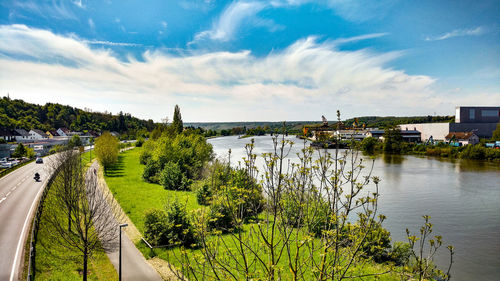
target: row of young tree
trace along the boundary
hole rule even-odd
[[[372,162],[365,165],[356,150],[314,150],[304,145],[297,164],[287,160],[293,144],[282,136],[273,137],[273,152],[262,154],[263,168],[258,170],[256,162],[258,157],[253,151],[254,147],[253,141],[246,146],[247,155],[240,166],[231,165],[230,157],[227,161],[214,160],[205,168],[206,178],[195,185],[198,203],[206,206],[191,214],[176,201],[164,210],[152,210],[145,215],[145,236],[152,244],[181,248],[177,251],[168,251],[170,261],[180,265],[178,277],[193,280],[340,280],[358,278],[376,278],[385,274],[398,275],[404,279],[450,278],[450,273],[439,270],[432,262],[434,255],[442,245],[442,237],[432,235],[432,225],[427,216],[418,237],[408,232],[408,243],[397,243],[391,245],[389,232],[382,227],[385,216],[378,214],[378,184],[380,179],[371,175]],[[400,267],[377,267],[379,271],[374,272],[363,270],[374,262],[388,262]],[[174,146],[168,142],[158,142],[159,146],[167,150]],[[161,159],[160,153],[155,156],[143,156],[150,164],[151,159]],[[452,258],[453,249],[450,245],[449,250]]]
[[[46,161],[54,178],[49,187],[49,193],[43,204],[43,212],[41,224],[45,234],[40,244],[49,255],[65,260],[81,260],[82,280],[87,281],[89,262],[99,251],[114,251],[118,245],[118,224],[124,220],[121,216],[120,207],[116,204],[108,190],[100,187],[98,176],[98,165],[94,164],[88,168],[81,158],[81,151],[68,146],[61,149]],[[102,166],[108,167],[116,161],[118,150],[118,140],[109,133],[104,133],[95,141],[95,154]],[[69,250],[61,253],[60,247]]]

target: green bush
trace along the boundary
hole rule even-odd
[[[143,179],[149,182],[153,183],[157,183],[159,182],[158,173],[159,169],[160,171],[160,167],[159,163],[151,159],[152,160],[149,160],[145,167],[143,171]]]
[[[156,209],[146,211],[144,222],[144,234],[146,239],[150,244],[155,245],[164,245],[168,242],[167,235],[167,217],[164,211]]]
[[[209,184],[205,182],[203,182],[196,190],[196,195],[198,204],[203,205],[209,205],[212,195],[212,191]]]
[[[410,258],[411,252],[411,246],[409,243],[403,242],[395,242],[391,249],[389,253],[389,260],[393,262],[398,266],[404,265],[408,263]]]
[[[285,223],[293,227],[305,227],[307,231],[316,237],[321,237],[323,231],[328,229],[328,223],[331,222],[330,217],[330,210],[327,202],[323,200],[318,204],[317,198],[314,200],[309,200],[309,198],[304,198],[301,203],[297,194],[284,194],[280,203],[284,213]],[[314,202],[314,204],[310,204],[310,202]]]
[[[361,217],[358,221],[356,225],[359,229],[368,229],[365,240],[361,243],[361,248],[364,253],[365,257],[371,257],[376,262],[383,262],[389,260],[389,250],[391,247],[391,240],[389,231],[382,227],[381,221],[376,221],[372,219],[366,219],[365,217]],[[360,235],[365,235],[365,233],[360,233]],[[371,225],[371,227],[367,226]]]
[[[197,239],[193,225],[191,221],[188,216],[185,206],[183,206],[176,201],[175,200],[167,211],[167,229],[168,239],[171,244],[179,244],[183,245],[187,247],[196,247]]]
[[[179,165],[173,162],[167,162],[164,167],[160,174],[159,179],[160,184],[166,189],[171,190],[185,190],[190,185],[188,180],[181,171]]]
[[[219,230],[225,233],[231,232],[236,229],[237,223],[235,215],[236,211],[233,205],[228,202],[226,198],[222,195],[219,194],[212,197],[208,219],[207,225],[209,229],[214,230]]]
[[[184,207],[177,202],[173,202],[166,212],[161,210],[156,209],[146,212],[144,229],[146,240],[150,243],[157,246],[170,245],[168,246],[182,245],[188,247],[194,247],[198,241],[191,221]]]
[[[138,138],[136,142],[135,143],[135,147],[142,147],[142,146],[144,143],[144,139],[142,138]]]
[[[148,151],[144,150],[140,155],[139,158],[140,164],[146,165],[151,159],[151,153]]]

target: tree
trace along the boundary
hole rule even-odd
[[[171,126],[173,127],[175,132],[179,134],[180,133],[182,133],[183,129],[183,123],[181,115],[179,106],[177,105],[175,105],[174,112],[173,121]]]
[[[492,140],[495,141],[500,141],[500,123],[498,123],[496,128],[494,132],[493,130]]]
[[[13,157],[22,157],[26,155],[26,150],[25,146],[21,143],[19,143],[12,154]]]
[[[385,129],[384,136],[384,152],[389,153],[399,153],[401,150],[401,143],[403,140],[399,127],[393,126]]]
[[[73,135],[69,141],[68,142],[68,146],[71,148],[75,147],[79,147],[83,145],[82,142],[82,141],[79,135]]]
[[[96,139],[95,144],[95,150],[96,156],[100,163],[104,168],[105,173],[110,166],[114,164],[118,160],[119,146],[119,142],[117,138],[109,133],[110,132],[106,132]]]
[[[48,238],[70,250],[69,253],[77,253],[76,256],[67,255],[59,258],[82,258],[83,268],[83,280],[87,281],[88,267],[88,262],[96,252],[102,249],[109,251],[116,249],[118,241],[118,223],[121,219],[118,205],[113,202],[111,193],[100,188],[97,175],[98,166],[96,163],[85,172],[78,152],[71,150],[67,150],[56,155],[53,164],[55,178],[50,188],[54,196],[49,196],[44,205],[45,216],[51,230]],[[61,210],[67,216],[60,216]]]

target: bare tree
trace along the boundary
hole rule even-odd
[[[83,258],[83,281],[87,280],[88,262],[95,252],[101,250],[110,251],[117,248],[118,222],[115,216],[119,214],[117,205],[112,201],[112,195],[100,188],[97,173],[98,166],[96,162],[86,172],[82,164],[79,153],[70,149],[61,153],[56,156],[52,166],[57,174],[55,180],[50,188],[53,196],[49,196],[45,204],[45,216],[50,228],[50,239],[57,242],[62,246],[77,254],[71,257],[64,258]]]

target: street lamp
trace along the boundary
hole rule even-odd
[[[121,250],[121,239],[122,227],[125,227],[129,225],[125,223],[119,225],[119,281],[121,281],[121,255],[122,257]]]

